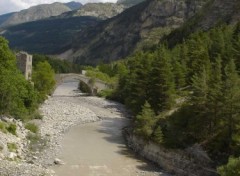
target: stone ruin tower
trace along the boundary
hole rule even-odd
[[[22,52],[18,52],[16,55],[17,62],[17,66],[25,77],[26,80],[31,80],[32,74],[32,55],[29,55],[28,53],[21,51]]]

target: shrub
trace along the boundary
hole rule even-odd
[[[218,173],[222,176],[240,176],[240,158],[234,158],[230,157],[228,163],[226,165],[222,166],[217,169]]]
[[[2,122],[0,122],[0,130],[5,133],[7,132],[6,127],[6,123]]]
[[[14,143],[7,143],[8,150],[11,152],[16,152],[17,150],[17,145]]]
[[[81,81],[80,80],[78,87],[79,90],[84,93],[92,94],[92,90],[91,89],[85,82]]]
[[[29,133],[27,137],[27,138],[30,142],[29,149],[30,150],[34,152],[37,151],[41,151],[45,149],[46,146],[47,148],[48,140],[47,136],[43,138],[40,138],[42,137],[38,134]]]
[[[32,115],[32,119],[38,119],[42,120],[43,118],[43,117],[40,113],[39,111],[35,111]]]
[[[16,133],[16,128],[17,128],[15,124],[11,124],[6,128],[8,132],[14,135],[18,135]]]
[[[110,98],[111,97],[114,91],[113,89],[106,89],[101,91],[97,94],[99,97]]]
[[[37,133],[39,129],[38,126],[33,123],[27,123],[25,126],[25,128],[29,130],[34,133]]]

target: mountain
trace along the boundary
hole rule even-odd
[[[76,10],[80,8],[82,5],[80,2],[70,1],[72,2],[64,3],[64,4],[72,10]]]
[[[3,23],[12,16],[15,12],[11,13],[5,14],[4,15],[0,15],[0,27],[2,23]]]
[[[71,45],[73,35],[87,27],[96,25],[100,20],[92,17],[71,17],[73,18],[63,19],[53,18],[35,21],[21,24],[9,27],[1,32],[0,32],[3,36],[9,40],[10,47],[16,49],[20,50],[24,50],[32,53],[55,54],[65,50]]]
[[[89,3],[84,5],[79,9],[77,10],[64,13],[58,17],[62,18],[66,18],[78,16],[91,16],[96,17],[101,19],[105,19],[110,18],[117,15],[122,12],[125,8],[125,6],[120,4],[108,3]]]
[[[186,38],[192,33],[199,30],[203,30],[206,31],[211,28],[217,25],[228,24],[234,24],[240,22],[240,1],[238,0],[211,0],[202,10],[184,24],[182,27],[175,30],[169,35],[165,38],[171,46],[172,46]]]
[[[93,28],[81,31],[74,37],[74,40],[71,48],[66,51],[67,55],[63,53],[64,57],[71,58],[78,63],[93,64],[104,61],[106,62],[126,57],[137,49],[141,49],[147,47],[151,44],[158,43],[163,36],[169,34],[172,30],[181,26],[184,22],[195,14],[202,6],[206,2],[203,0],[160,0],[149,0],[141,3],[126,10],[122,13],[108,20],[102,22]]]
[[[4,27],[18,24],[27,22],[34,21],[42,19],[53,16],[56,16],[68,11],[71,11],[71,8],[61,3],[55,3],[51,4],[44,4],[31,7],[29,9],[23,10],[19,12],[14,13],[6,19],[7,20],[3,22],[0,27]],[[3,16],[0,16],[0,20],[2,17]]]
[[[118,0],[117,3],[117,4],[121,4],[127,7],[130,7],[138,4],[144,1],[145,0]]]

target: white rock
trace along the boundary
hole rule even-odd
[[[17,156],[17,154],[13,152],[10,152],[8,158],[11,159],[15,159]]]
[[[54,163],[54,164],[59,165],[63,165],[65,163],[63,161],[57,158],[55,158]]]

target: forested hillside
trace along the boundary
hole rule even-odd
[[[145,52],[140,52],[130,57],[126,60],[97,68],[109,76],[118,76],[119,82],[117,88],[107,97],[112,99],[117,100],[127,105],[134,115],[133,132],[137,135],[141,136],[147,140],[151,140],[168,148],[185,148],[198,143],[207,151],[209,155],[217,165],[225,163],[229,156],[240,157],[239,151],[240,137],[239,129],[240,123],[240,113],[238,110],[240,106],[240,79],[239,75],[240,65],[239,61],[240,51],[240,24],[233,26],[224,25],[220,27],[214,28],[207,32],[197,32],[193,34],[181,44],[177,45],[173,49],[169,49],[167,43],[160,46],[153,51]]]
[[[124,12],[108,20],[104,21],[93,27],[83,30],[76,34],[72,43],[72,46],[66,50],[67,55],[64,57],[75,59],[76,63],[85,64],[91,64],[95,65],[102,62],[107,62],[123,58],[137,50],[141,50],[150,48],[159,42],[162,37],[170,33],[174,29],[179,27],[188,19],[201,9],[207,0],[193,1],[184,0],[176,1],[162,0],[164,1],[153,0],[143,1],[143,2],[125,10]]]
[[[99,22],[98,18],[90,17],[74,17],[66,19],[60,19],[56,18],[36,21],[22,24],[10,27],[5,30],[2,34],[5,37],[9,40],[10,46],[12,48],[20,50],[24,50],[29,52],[47,54],[55,54],[65,50],[71,46],[72,39],[73,35],[87,27],[93,26]]]

